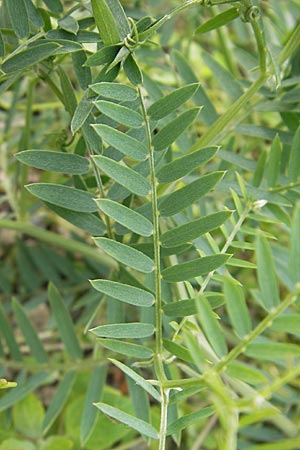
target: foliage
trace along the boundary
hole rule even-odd
[[[0,220],[6,264],[0,268],[2,300],[0,311],[0,376],[6,377],[0,387],[14,387],[0,397],[1,448],[56,449],[145,448],[164,450],[174,443],[181,449],[256,450],[296,449],[300,447],[298,413],[300,240],[299,175],[300,112],[299,83],[299,1],[276,2],[191,0],[173,6],[158,2],[121,2],[117,0],[65,1],[3,0],[0,5],[1,107],[1,199],[3,210]]]

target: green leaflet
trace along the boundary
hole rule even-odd
[[[159,439],[157,431],[148,423],[144,421],[126,413],[118,409],[103,403],[95,403],[95,406],[99,409],[105,414],[114,419],[134,429],[143,435],[153,439]]]
[[[81,88],[85,90],[88,89],[89,84],[92,82],[92,78],[91,69],[85,65],[87,58],[86,53],[84,50],[80,50],[72,53],[72,59],[75,72],[76,76],[77,79]]]
[[[25,5],[27,12],[29,20],[32,24],[38,28],[42,28],[44,24],[42,17],[40,13],[32,2],[32,0],[24,0]]]
[[[95,156],[93,158],[97,166],[101,169],[108,175],[113,178],[116,182],[120,184],[126,188],[131,192],[135,194],[145,196],[149,194],[150,190],[150,186],[146,179],[141,175],[132,169],[113,160],[109,158],[102,156]]]
[[[19,346],[15,338],[11,325],[9,321],[6,313],[1,305],[0,306],[0,328],[2,337],[3,337],[8,349],[9,355],[12,358],[17,361],[21,361],[22,359],[22,355],[20,351]]]
[[[112,351],[132,358],[139,359],[148,359],[153,356],[153,352],[151,349],[141,345],[135,344],[130,343],[113,339],[103,338],[98,338],[97,341],[104,347]]]
[[[27,185],[25,186],[30,193],[44,201],[55,205],[64,208],[74,211],[89,213],[97,211],[97,206],[94,201],[92,195],[88,192],[66,186],[49,183],[34,183],[36,184]]]
[[[164,338],[163,342],[165,349],[173,355],[182,360],[188,362],[192,363],[194,362],[188,350],[184,347],[180,345],[173,341]]]
[[[280,302],[279,291],[276,276],[273,257],[271,251],[270,247],[267,240],[264,236],[259,235],[257,239],[256,247],[257,265],[257,274],[259,286],[261,294],[261,299],[266,310],[268,311],[272,308],[277,306]]]
[[[11,73],[17,71],[23,70],[33,65],[38,63],[53,54],[59,47],[59,45],[55,43],[43,43],[45,44],[36,45],[25,50],[5,60],[1,66],[2,70],[6,73]]]
[[[75,112],[77,107],[77,100],[75,95],[74,90],[70,77],[67,72],[63,70],[61,66],[59,66],[58,69],[58,73],[60,81],[61,88],[63,95],[63,102],[65,106],[66,110],[72,117]]]
[[[297,202],[294,212],[292,221],[291,234],[290,254],[289,261],[289,273],[291,277],[293,282],[296,283],[300,281],[300,235],[299,231],[300,223],[300,204]]]
[[[226,263],[226,261],[232,256],[228,254],[219,254],[195,259],[190,261],[175,265],[171,267],[165,268],[162,272],[163,279],[168,282],[176,282],[189,280],[195,277],[203,275],[208,273],[216,269]]]
[[[224,25],[225,25],[238,17],[239,17],[239,11],[236,7],[232,7],[210,19],[198,27],[195,32],[197,34],[202,34],[218,28]]]
[[[220,358],[227,354],[227,347],[225,338],[215,314],[212,310],[207,298],[201,295],[198,302],[196,302],[196,306],[198,311],[198,319],[205,334],[207,338],[213,349]]]
[[[149,307],[153,305],[154,301],[154,296],[150,293],[141,289],[128,285],[112,281],[99,279],[100,280],[92,280],[90,281],[93,287],[98,291],[108,296],[129,304],[135,305],[141,307]]]
[[[97,246],[103,250],[118,261],[126,265],[139,271],[144,273],[148,273],[152,272],[154,268],[154,264],[152,260],[141,252],[129,246],[107,238],[99,237],[101,238],[95,238],[94,240]]]
[[[28,14],[25,4],[24,0],[10,0],[6,3],[8,10],[13,29],[19,39],[27,38],[30,34],[30,30]]]
[[[47,202],[45,202],[47,206],[52,210],[58,215],[75,226],[85,231],[93,236],[101,236],[105,234],[106,227],[100,218],[96,215],[92,213],[88,213],[75,211],[57,206]]]
[[[147,381],[140,375],[136,372],[124,364],[114,359],[110,358],[108,359],[123,372],[133,380],[136,384],[140,386],[149,394],[159,402],[161,401],[161,399],[160,395],[156,389]]]
[[[95,201],[99,208],[107,215],[112,218],[117,222],[124,226],[133,232],[138,234],[142,236],[150,236],[153,231],[153,226],[151,222],[146,218],[142,215],[131,209],[123,205],[108,199],[100,199]]]
[[[224,172],[214,172],[207,175],[201,177],[180,189],[170,194],[163,197],[161,202],[159,206],[160,214],[163,216],[171,216],[183,210],[183,209],[197,201],[212,189],[224,176]]]
[[[4,56],[5,52],[5,47],[3,37],[1,31],[0,32],[0,57],[2,58]]]
[[[104,97],[124,102],[128,102],[136,100],[137,96],[137,91],[133,88],[124,84],[111,82],[112,83],[104,82],[93,84],[89,86],[92,91],[103,97]]]
[[[237,333],[241,338],[250,332],[252,327],[251,324],[251,319],[246,305],[243,288],[232,278],[228,276],[224,278],[224,291],[226,302],[226,306],[231,323],[233,327]]]
[[[269,443],[252,446],[247,449],[250,450],[297,450],[300,446],[300,439],[283,439],[285,440],[280,440],[274,443]]]
[[[159,120],[173,112],[193,96],[199,87],[199,83],[194,83],[177,89],[173,91],[169,94],[161,98],[155,102],[148,108],[147,113],[152,119]]]
[[[136,139],[118,130],[103,124],[94,124],[93,127],[98,135],[106,142],[127,156],[128,156],[137,160],[145,160],[147,156],[148,151],[144,144]]]
[[[80,437],[82,448],[89,438],[96,424],[98,414],[96,409],[93,404],[93,402],[99,401],[101,398],[106,377],[106,367],[103,365],[99,365],[101,366],[95,368],[90,378],[87,390],[84,407],[82,414],[81,422],[80,427]]]
[[[270,328],[272,330],[280,332],[294,334],[299,336],[300,334],[300,314],[285,314],[275,319]]]
[[[206,418],[214,414],[214,409],[211,407],[205,407],[197,411],[181,417],[175,421],[168,425],[167,431],[167,435],[171,435],[178,431],[179,431],[199,421],[204,418]]]
[[[280,359],[283,360],[290,357],[295,356],[299,357],[300,353],[300,349],[299,345],[295,344],[283,343],[252,343],[247,347],[245,351],[245,355],[252,358],[260,360],[267,360],[275,362],[275,361]]]
[[[59,14],[63,11],[63,7],[60,0],[44,0],[44,2],[50,10],[57,14]]]
[[[182,300],[166,304],[163,306],[163,310],[166,315],[170,317],[183,317],[196,314],[197,313],[196,302],[199,300],[195,299],[189,299],[187,300]]]
[[[45,415],[42,427],[44,435],[46,434],[62,410],[68,399],[75,381],[76,377],[76,371],[70,371],[65,374],[64,378],[60,382]]]
[[[79,27],[78,23],[76,19],[70,15],[67,15],[58,20],[58,24],[60,28],[73,34],[76,35],[79,29]]]
[[[74,135],[84,124],[87,121],[88,117],[92,111],[93,107],[93,104],[87,99],[87,95],[85,94],[81,99],[76,108],[73,115],[71,123],[71,130]]]
[[[226,373],[231,377],[236,378],[245,382],[251,384],[255,385],[265,383],[268,381],[265,375],[258,370],[259,369],[254,368],[247,364],[235,361],[229,363],[226,369]]]
[[[112,46],[107,46],[103,47],[92,55],[87,58],[85,65],[88,66],[99,66],[112,63],[119,51],[121,47],[120,45],[110,45]]]
[[[137,339],[144,338],[152,336],[154,332],[154,327],[152,324],[144,323],[123,323],[104,325],[99,326],[89,330],[93,334],[97,337],[105,338],[124,339],[122,338]]]
[[[32,325],[25,312],[24,309],[17,300],[13,299],[13,309],[17,323],[24,337],[33,357],[37,362],[44,363],[48,362],[48,356],[40,339],[35,329]]]
[[[161,129],[159,131],[153,138],[152,143],[156,151],[162,150],[166,148],[174,142],[192,123],[196,118],[200,112],[201,108],[193,108],[182,113],[177,117],[171,121]]]
[[[71,317],[65,305],[59,292],[52,282],[50,282],[48,288],[48,297],[53,315],[61,338],[71,358],[77,359],[82,357],[82,353],[74,328]]]
[[[140,128],[143,123],[143,117],[137,112],[131,109],[124,106],[114,103],[107,101],[101,100],[95,102],[96,107],[101,112],[115,121],[126,126],[130,128]]]
[[[137,86],[142,84],[143,80],[142,74],[139,67],[136,62],[134,58],[132,53],[130,53],[126,58],[123,65],[126,74],[129,80],[133,85]]]
[[[209,160],[217,153],[218,147],[212,147],[202,148],[192,153],[183,156],[165,165],[158,171],[157,176],[158,180],[163,183],[168,183],[179,179],[186,175],[192,171],[197,169],[201,165],[205,163]]]
[[[268,187],[275,187],[276,184],[280,173],[281,158],[282,150],[282,145],[278,135],[277,134],[274,140],[273,140],[269,156],[267,168],[267,177]]]
[[[70,154],[61,152],[42,150],[27,150],[25,151],[19,152],[15,155],[16,159],[25,164],[29,166],[44,170],[64,173],[71,174],[82,174],[88,172],[89,168],[89,163],[87,159],[78,155],[74,154]]]
[[[297,181],[298,178],[300,173],[300,150],[299,152],[300,144],[300,125],[299,125],[293,138],[288,168],[288,175],[289,179],[293,182]]]
[[[192,221],[182,225],[176,227],[164,233],[160,238],[162,246],[173,246],[181,244],[186,242],[190,242],[202,235],[215,229],[222,225],[230,216],[233,213],[230,211],[221,211]]]
[[[116,21],[108,3],[106,0],[91,0],[91,2],[94,18],[102,40],[105,45],[110,45],[118,43],[120,40],[120,36]]]

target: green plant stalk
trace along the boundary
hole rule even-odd
[[[118,265],[115,260],[97,250],[89,245],[61,236],[53,232],[48,231],[35,226],[28,222],[5,220],[7,219],[0,219],[0,229],[9,229],[23,233],[42,241],[68,251],[79,253],[83,256],[89,258],[110,269],[117,269]]]
[[[151,188],[151,196],[153,220],[153,234],[154,254],[155,294],[155,314],[156,338],[155,345],[156,349],[154,357],[154,365],[157,377],[160,383],[163,383],[166,379],[166,377],[163,365],[163,356],[162,317],[163,313],[162,309],[161,286],[160,244],[159,232],[159,216],[157,194],[157,181],[155,173],[154,148],[153,149],[151,138],[151,132],[141,87],[138,87],[138,92],[140,100],[146,131],[147,144],[149,152],[150,182]],[[160,429],[159,450],[165,450],[166,446],[167,420],[167,415],[169,394],[169,390],[162,386],[160,387],[161,395],[161,406]]]
[[[300,44],[300,23],[298,23],[295,27],[293,31],[285,45],[283,49],[279,54],[277,58],[277,61],[278,65],[282,65],[286,60],[292,56],[299,46]]]

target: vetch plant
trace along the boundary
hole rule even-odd
[[[166,450],[172,439],[179,448],[233,450],[238,448],[279,450],[300,448],[298,423],[290,418],[295,406],[292,399],[299,373],[299,233],[299,144],[300,140],[298,80],[293,71],[293,56],[300,43],[300,27],[296,24],[280,49],[269,38],[270,28],[264,29],[261,5],[250,0],[232,1],[189,0],[176,6],[158,20],[146,15],[137,19],[131,18],[118,0],[92,0],[88,6],[74,4],[62,18],[60,2],[46,3],[51,12],[48,16],[31,2],[24,2],[26,13],[16,21],[14,15],[15,1],[4,3],[15,34],[20,40],[19,46],[6,57],[2,64],[4,90],[22,76],[24,69],[34,73],[37,79],[47,83],[69,113],[72,136],[66,139],[60,150],[33,149],[27,130],[16,158],[22,165],[21,179],[29,192],[65,220],[92,235],[96,248],[76,240],[59,239],[49,231],[37,229],[26,221],[26,195],[21,190],[21,203],[10,193],[17,220],[1,219],[0,226],[24,232],[40,240],[94,259],[105,268],[101,277],[91,279],[90,283],[102,298],[88,314],[89,335],[96,337],[91,376],[81,421],[80,439],[83,449],[96,423],[96,409],[139,433],[152,449]],[[214,7],[211,18],[196,27],[194,37],[196,43],[205,33],[216,32],[224,51],[225,67],[204,49],[202,57],[214,76],[212,82],[220,82],[231,100],[220,116],[182,51],[177,48],[166,56],[157,36],[173,20],[193,11],[192,24],[208,7]],[[81,361],[84,356],[71,316],[56,285],[49,283],[48,298],[56,325],[71,361]],[[105,379],[104,362],[97,366],[97,356],[105,348],[111,362],[126,378],[134,410],[123,409],[100,398]],[[239,80],[237,74],[244,74],[249,67],[239,67],[230,51],[230,44],[222,31],[237,21],[236,31],[243,35],[245,26],[256,48],[256,66],[247,79]],[[62,410],[75,381],[75,368],[65,372],[43,421],[43,433],[47,433]],[[49,356],[18,301],[14,301],[13,309],[25,339],[40,364],[45,364]],[[268,151],[259,143],[257,161],[233,151],[235,133],[272,142]],[[286,129],[241,123],[250,115],[254,117],[266,111],[279,112]],[[80,93],[75,95],[70,77],[61,64],[69,53]],[[58,174],[27,184],[28,167]],[[165,84],[152,79],[149,64],[161,58]],[[281,228],[286,235],[291,231],[291,250],[270,242],[280,237]],[[2,398],[2,409],[11,406],[20,391]],[[41,371],[30,384],[38,387],[50,375]],[[29,127],[33,103],[30,91],[26,108],[26,120]],[[266,435],[266,445],[256,444],[255,432]],[[244,50],[241,54],[248,64],[254,59]],[[88,15],[78,21],[75,15],[82,10]],[[287,342],[285,332],[295,335],[295,341]],[[30,25],[44,30],[33,34]],[[14,341],[10,349],[19,357]],[[59,28],[50,28],[55,17]],[[192,438],[182,432],[191,428]],[[5,333],[8,347],[12,337]],[[292,112],[286,109],[291,102],[294,106]]]

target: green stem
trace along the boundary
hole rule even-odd
[[[161,362],[163,345],[162,334],[162,309],[161,286],[160,248],[159,227],[159,216],[157,194],[157,181],[155,171],[154,149],[152,145],[151,136],[151,132],[145,105],[141,88],[138,88],[138,90],[146,131],[146,135],[149,154],[150,177],[153,225],[153,236],[154,254],[155,276],[155,291],[156,297],[155,308],[156,330],[156,358],[158,362],[157,368],[159,373],[157,374],[159,378],[165,377]]]
[[[23,233],[42,241],[68,251],[81,254],[85,257],[89,258],[110,269],[117,269],[118,266],[115,260],[97,250],[93,247],[71,239],[68,239],[53,232],[51,232],[35,226],[27,222],[15,221],[0,219],[0,229],[9,229]]]
[[[159,450],[165,450],[166,447],[167,429],[168,405],[169,401],[169,389],[166,389],[162,387],[161,390],[161,410],[160,429]]]
[[[278,65],[282,65],[287,59],[291,57],[300,44],[300,23],[298,23],[290,36],[283,49],[279,54],[277,58],[277,61]]]
[[[155,294],[155,312],[156,334],[154,364],[156,375],[161,385],[166,379],[166,377],[163,365],[163,359],[162,355],[163,351],[163,330],[162,317],[163,313],[162,308],[161,285],[160,245],[159,215],[157,193],[157,181],[155,173],[155,168],[154,149],[152,145],[150,124],[148,118],[141,88],[139,86],[138,90],[145,126],[147,143],[149,154],[150,182],[151,188],[152,215],[153,217],[153,234],[154,258]],[[165,450],[166,446],[167,428],[167,418],[168,408],[169,390],[161,386],[161,405],[160,428],[159,450]]]

